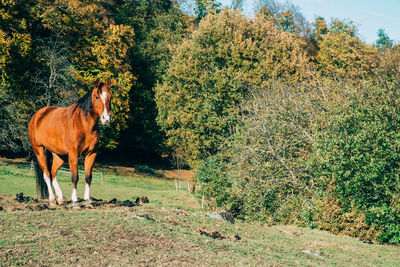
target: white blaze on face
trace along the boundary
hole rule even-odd
[[[110,114],[106,107],[106,106],[107,92],[104,91],[100,96],[102,100],[104,105],[104,109],[100,119],[102,124],[105,124],[109,122],[110,120]]]

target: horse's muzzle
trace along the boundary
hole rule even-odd
[[[106,116],[102,115],[100,119],[102,125],[106,125],[110,123],[111,117],[111,115]]]

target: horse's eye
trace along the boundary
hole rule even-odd
[[[97,96],[96,96],[95,95],[96,99],[100,98]]]

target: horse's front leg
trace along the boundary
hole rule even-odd
[[[57,172],[64,162],[64,160],[54,153],[52,153],[53,157],[53,159],[51,171],[51,175],[53,186],[55,190],[57,196],[57,200],[58,204],[62,204],[64,201],[61,188],[60,187],[57,180],[56,176]]]
[[[95,160],[97,154],[98,153],[94,152],[86,155],[85,160],[85,182],[86,180],[84,197],[85,201],[85,206],[88,207],[93,207],[90,197],[90,187],[92,179],[92,171]]]
[[[72,207],[76,209],[79,209],[80,207],[79,203],[78,205],[77,190],[77,184],[79,179],[78,168],[78,153],[76,152],[71,152],[70,154],[69,152],[68,159],[71,173],[72,191],[72,197],[71,195],[72,203]]]

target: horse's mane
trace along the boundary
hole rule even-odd
[[[93,110],[92,100],[91,96],[91,92],[88,92],[76,102],[74,104],[74,108],[72,112],[72,114],[73,114],[79,106],[81,110],[82,110],[86,118],[87,116],[87,114],[92,112]]]
[[[88,113],[92,113],[93,111],[92,97],[91,96],[92,92],[90,91],[87,93],[76,102],[73,104],[75,105],[73,110],[72,114],[75,112],[78,107],[80,107],[86,118],[88,114]],[[104,84],[105,83],[100,83],[98,88],[102,88]]]

